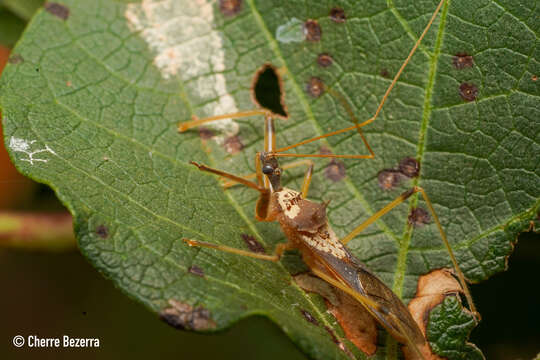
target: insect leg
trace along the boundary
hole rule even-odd
[[[354,115],[352,118],[356,124],[352,126],[339,130],[299,142],[295,144],[275,150],[274,152],[276,156],[286,157],[333,157],[358,159],[375,157],[361,132],[359,132],[370,153],[369,155],[335,155],[331,156],[322,154],[278,154],[290,149],[325,138],[342,133],[356,129],[358,129],[376,120],[380,113],[387,98],[397,82],[402,73],[425,36],[443,5],[446,0],[441,0],[428,23],[414,45],[406,59],[396,74],[391,83],[388,87],[379,104],[374,115],[369,119],[359,124],[358,124]],[[338,99],[343,103],[346,110],[350,115],[352,111],[344,98],[338,96]],[[334,91],[327,89],[330,92],[335,95]]]
[[[477,310],[474,303],[465,279],[464,275],[459,266],[456,258],[444,231],[437,215],[427,194],[423,188],[419,187],[415,187],[416,191],[420,192],[426,203],[430,212],[432,215],[440,233],[443,242],[446,248],[462,287],[466,298],[472,313],[479,320],[481,319],[481,315]]]
[[[351,240],[359,234],[366,228],[381,217],[387,213],[395,207],[403,202],[415,193],[419,191],[414,188],[403,193],[391,202],[378,211],[354,229],[346,236],[340,240],[343,244],[347,244]]]
[[[284,157],[289,156],[302,157],[310,155],[300,154],[278,154],[282,152],[301,145],[335,135],[352,130],[356,128],[363,142],[370,154],[368,155],[347,155],[345,156],[328,154],[328,155],[324,154],[320,156],[314,156],[312,153],[311,157],[343,157],[359,159],[369,158],[373,158],[375,155],[361,130],[362,127],[368,124],[373,120],[370,119],[360,124],[359,123],[349,103],[342,94],[328,87],[325,89],[341,102],[349,116],[356,125],[340,130],[335,131],[321,136],[310,139],[282,148],[276,150],[276,156]]]
[[[256,172],[252,175],[257,178],[257,182],[259,186],[266,188],[268,188],[269,187],[267,181],[263,180],[266,179],[263,177],[261,160],[260,157],[260,152],[255,153],[255,160]],[[225,189],[227,188],[226,184],[223,185]],[[245,178],[250,178],[249,176]],[[235,183],[234,181],[233,184]]]
[[[204,118],[198,118],[194,114],[191,121],[183,122],[178,123],[178,131],[181,133],[186,131],[192,128],[211,122],[219,120],[238,118],[247,117],[257,115],[266,115],[270,112],[268,110],[254,109],[256,110],[243,111],[234,113],[215,116]]]
[[[432,204],[423,188],[416,186],[400,195],[390,203],[381,209],[361,224],[354,229],[340,241],[344,244],[346,244],[360,233],[371,224],[398,205],[402,203],[412,195],[418,192],[421,193],[435,222],[448,253],[463,290],[471,311],[476,318],[481,319],[480,315],[477,311],[463,274],[458,264],[453,251],[448,241],[445,233],[432,205]]]
[[[257,202],[256,206],[255,217],[260,221],[273,221],[268,218],[271,193],[269,189],[259,185],[255,183],[238,176],[216,169],[208,167],[208,166],[191,161],[190,163],[198,167],[202,171],[209,172],[234,181],[241,184],[251,188],[260,192],[260,196]]]
[[[302,198],[307,198],[309,188],[312,177],[313,172],[314,164],[311,160],[302,160],[298,162],[300,162],[305,161],[308,166],[308,167],[304,176],[304,178],[301,190]]]
[[[262,173],[260,158],[260,152],[255,153],[255,160],[256,172],[245,175],[242,175],[241,178],[245,180],[257,179],[257,182],[260,187],[268,188],[264,180]],[[222,188],[227,189],[234,186],[240,183],[230,178],[222,179]]]
[[[360,159],[373,158],[374,154],[371,149],[367,143],[367,141],[361,132],[359,128],[364,126],[368,124],[374,120],[370,119],[358,124],[339,130],[332,132],[306,140],[300,142],[292,145],[275,150],[272,154],[277,157],[307,157],[330,158],[341,158]],[[296,147],[319,140],[325,138],[342,133],[355,129],[358,129],[362,139],[367,146],[370,151],[370,155],[345,155],[323,154],[301,154],[283,153],[283,152]]]
[[[248,257],[256,258],[258,259],[276,262],[280,259],[284,251],[292,248],[294,246],[290,242],[278,244],[275,249],[274,254],[270,255],[257,253],[245,250],[235,248],[223,245],[209,243],[190,239],[185,238],[181,239],[190,246],[195,247],[204,247],[235,254]]]
[[[247,180],[243,178],[217,169],[211,168],[203,164],[199,164],[195,162],[191,161],[190,164],[197,166],[199,170],[212,173],[228,179],[232,180],[237,183],[247,186],[262,193],[268,192],[268,190],[260,186],[253,182]]]

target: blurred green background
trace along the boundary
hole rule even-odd
[[[33,252],[0,248],[0,280],[3,290],[0,299],[0,359],[72,359],[74,355],[81,359],[114,359],[121,358],[142,359],[158,355],[178,359],[301,359],[305,358],[279,328],[263,317],[255,317],[242,321],[229,330],[215,335],[204,335],[175,330],[159,320],[157,316],[123,294],[97,272],[76,250],[68,252]],[[509,271],[495,276],[488,282],[472,286],[473,296],[484,319],[471,335],[471,341],[477,344],[489,360],[533,359],[540,350],[540,291],[537,278],[540,267],[540,235],[531,233],[522,234],[509,263]],[[10,166],[4,149],[0,147],[0,211],[24,210],[56,212],[65,211],[49,189],[23,178]],[[42,0],[0,0],[0,69],[34,11],[42,4]],[[60,337],[65,334],[74,337],[99,337],[101,344],[100,349],[17,349],[12,344],[12,337],[19,334],[25,336],[34,334],[40,337]]]

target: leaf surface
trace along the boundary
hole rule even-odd
[[[327,330],[344,337],[319,296],[307,294],[292,282],[287,259],[277,264],[184,246],[183,237],[246,248],[244,238],[254,237],[269,252],[285,238],[276,224],[256,223],[253,214],[257,193],[239,186],[224,192],[215,177],[201,173],[187,163],[192,160],[238,174],[253,172],[253,154],[262,148],[262,119],[255,117],[208,126],[212,139],[201,140],[198,130],[177,134],[178,121],[254,108],[249,90],[255,73],[264,63],[272,63],[282,75],[288,119],[278,121],[277,143],[282,146],[352,125],[341,103],[327,93],[314,99],[305,90],[312,76],[346,97],[360,120],[369,118],[436,6],[435,1],[364,1],[358,2],[244,1],[238,13],[223,12],[222,1],[151,1],[133,2],[61,0],[61,8],[42,10],[35,16],[14,52],[16,61],[6,68],[0,83],[0,102],[4,117],[5,142],[17,167],[25,174],[52,187],[73,214],[81,251],[125,292],[161,314],[173,301],[207,309],[216,328],[223,328],[248,315],[263,314],[272,319],[311,357],[323,359],[347,359]],[[516,235],[529,227],[539,208],[539,84],[538,7],[526,0],[470,2],[452,0],[447,3],[399,81],[378,120],[363,129],[376,157],[371,160],[343,160],[347,177],[337,182],[328,177],[330,161],[317,161],[309,198],[318,201],[332,200],[328,209],[329,221],[340,237],[413,185],[422,185],[430,196],[467,277],[476,282],[504,269]],[[349,244],[352,251],[407,303],[415,294],[417,276],[451,264],[433,223],[412,231],[406,222],[410,208],[425,205],[415,197],[375,223]],[[377,183],[380,170],[393,169],[406,157],[420,159],[421,175],[385,192]],[[303,153],[318,153],[322,147],[337,154],[368,153],[356,133],[348,133],[297,149]],[[306,41],[301,26],[307,19],[316,19],[322,31],[320,41]],[[432,325],[438,335],[443,324],[462,321],[450,311],[442,310]],[[285,186],[300,189],[303,169],[286,172]],[[329,14],[334,5],[344,9],[346,22],[336,23]],[[456,66],[456,54],[472,55],[471,67]],[[386,350],[382,339],[379,357],[395,358],[395,343]],[[322,52],[333,57],[332,65],[322,68],[316,60]],[[459,359],[472,350],[464,345],[452,355]],[[445,349],[445,339],[435,338],[436,348]],[[306,321],[305,311],[318,321]],[[359,352],[346,343],[359,358]]]

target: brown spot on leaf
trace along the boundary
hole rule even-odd
[[[321,53],[317,58],[317,64],[322,67],[327,67],[333,64],[333,59],[330,55],[326,53]]]
[[[419,227],[423,226],[427,224],[431,221],[430,217],[428,213],[425,209],[421,208],[416,208],[412,209],[408,217],[408,223],[413,226],[415,227]]]
[[[318,321],[312,314],[305,310],[301,309],[300,311],[306,320],[311,323],[317,326],[319,325]]]
[[[221,0],[219,1],[220,11],[226,16],[233,16],[237,14],[242,10],[243,4],[243,0]]]
[[[419,175],[420,168],[420,164],[415,158],[409,157],[405,157],[407,158],[402,159],[399,164],[399,168],[398,166],[400,172],[407,177],[411,178],[416,177]]]
[[[241,236],[244,241],[249,249],[253,252],[256,253],[266,253],[266,252],[263,246],[256,240],[254,236],[246,234],[242,234]]]
[[[44,5],[45,10],[51,14],[63,20],[66,20],[69,16],[69,8],[64,5],[58,3],[52,2],[46,2]]]
[[[328,155],[333,153],[332,152],[329,148],[325,146],[321,146],[319,150],[319,153],[324,155]]]
[[[380,74],[382,77],[386,78],[390,78],[390,75],[387,69],[386,68],[382,68],[384,69],[381,69]]]
[[[538,76],[537,75],[533,75],[531,78],[531,80],[536,82],[538,80]]]
[[[324,83],[323,82],[320,78],[316,77],[311,77],[307,84],[306,85],[306,90],[309,95],[314,98],[318,98],[319,97],[324,93],[325,87]]]
[[[398,170],[390,169],[386,169],[378,172],[378,183],[380,188],[384,190],[390,190],[396,187],[401,182],[402,174]]]
[[[340,349],[346,353],[349,358],[354,359],[356,358],[352,353],[345,345],[342,341],[339,340],[334,332],[330,327],[325,325],[324,327],[327,332],[329,333],[332,340]]]
[[[346,171],[344,163],[335,159],[332,159],[332,160],[325,169],[324,173],[326,177],[334,182],[340,181],[341,180],[345,177],[346,173]]]
[[[23,62],[24,62],[24,58],[19,54],[12,54],[8,59],[8,63],[13,64],[19,64]]]
[[[462,83],[459,88],[459,93],[462,98],[466,101],[469,102],[476,100],[476,99],[478,95],[478,89],[476,85],[467,83]]]
[[[329,327],[325,325],[324,327],[325,329],[330,335],[333,342],[338,345],[340,344],[340,342],[336,336],[333,330]]]
[[[161,319],[171,326],[177,329],[194,330],[198,331],[214,329],[216,328],[216,323],[211,318],[209,310],[206,309],[201,306],[195,308],[188,304],[177,301],[177,300],[172,299],[168,301],[170,306],[162,310],[159,315]]]
[[[204,273],[203,269],[196,265],[193,265],[188,268],[188,272],[192,274],[200,277],[204,277]]]
[[[337,23],[342,23],[346,21],[346,17],[345,13],[343,9],[339,7],[333,7],[330,12],[330,16],[331,20]]]
[[[453,276],[451,270],[443,269],[439,269],[422,276],[418,280],[416,296],[409,303],[408,308],[413,318],[418,325],[422,333],[426,336],[426,330],[429,320],[429,316],[432,309],[442,303],[446,296],[453,296],[462,292],[460,284]],[[420,348],[420,350],[426,360],[437,360],[442,359],[433,353],[427,344]],[[417,357],[413,351],[404,347],[405,359],[416,359]]]
[[[234,135],[226,139],[225,140],[223,145],[226,151],[230,154],[235,154],[239,152],[243,149],[244,145],[242,144],[238,135]]]
[[[109,232],[108,228],[104,225],[99,225],[96,229],[95,231],[97,235],[103,239],[105,239],[109,236]]]
[[[320,26],[316,20],[309,19],[304,23],[303,28],[303,32],[306,40],[309,41],[316,42],[321,40],[322,34],[322,30]]]
[[[329,311],[336,319],[344,331],[347,338],[362,351],[369,355],[374,354],[377,348],[377,327],[376,322],[372,316],[352,297],[317,277],[307,274],[294,275],[294,280],[303,290],[316,293],[320,295],[324,298]],[[332,339],[341,349],[350,356],[350,350],[338,339],[332,331]]]
[[[452,63],[455,68],[459,70],[467,68],[471,68],[474,64],[472,56],[465,53],[457,53],[452,59]]]
[[[202,140],[206,140],[210,139],[215,136],[215,133],[210,129],[202,126],[200,127],[199,128],[199,135]]]

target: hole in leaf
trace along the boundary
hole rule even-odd
[[[284,93],[283,90],[282,81],[274,67],[270,64],[265,64],[256,73],[253,83],[253,97],[255,102],[261,107],[269,110],[273,113],[286,118],[288,115],[283,100]]]

